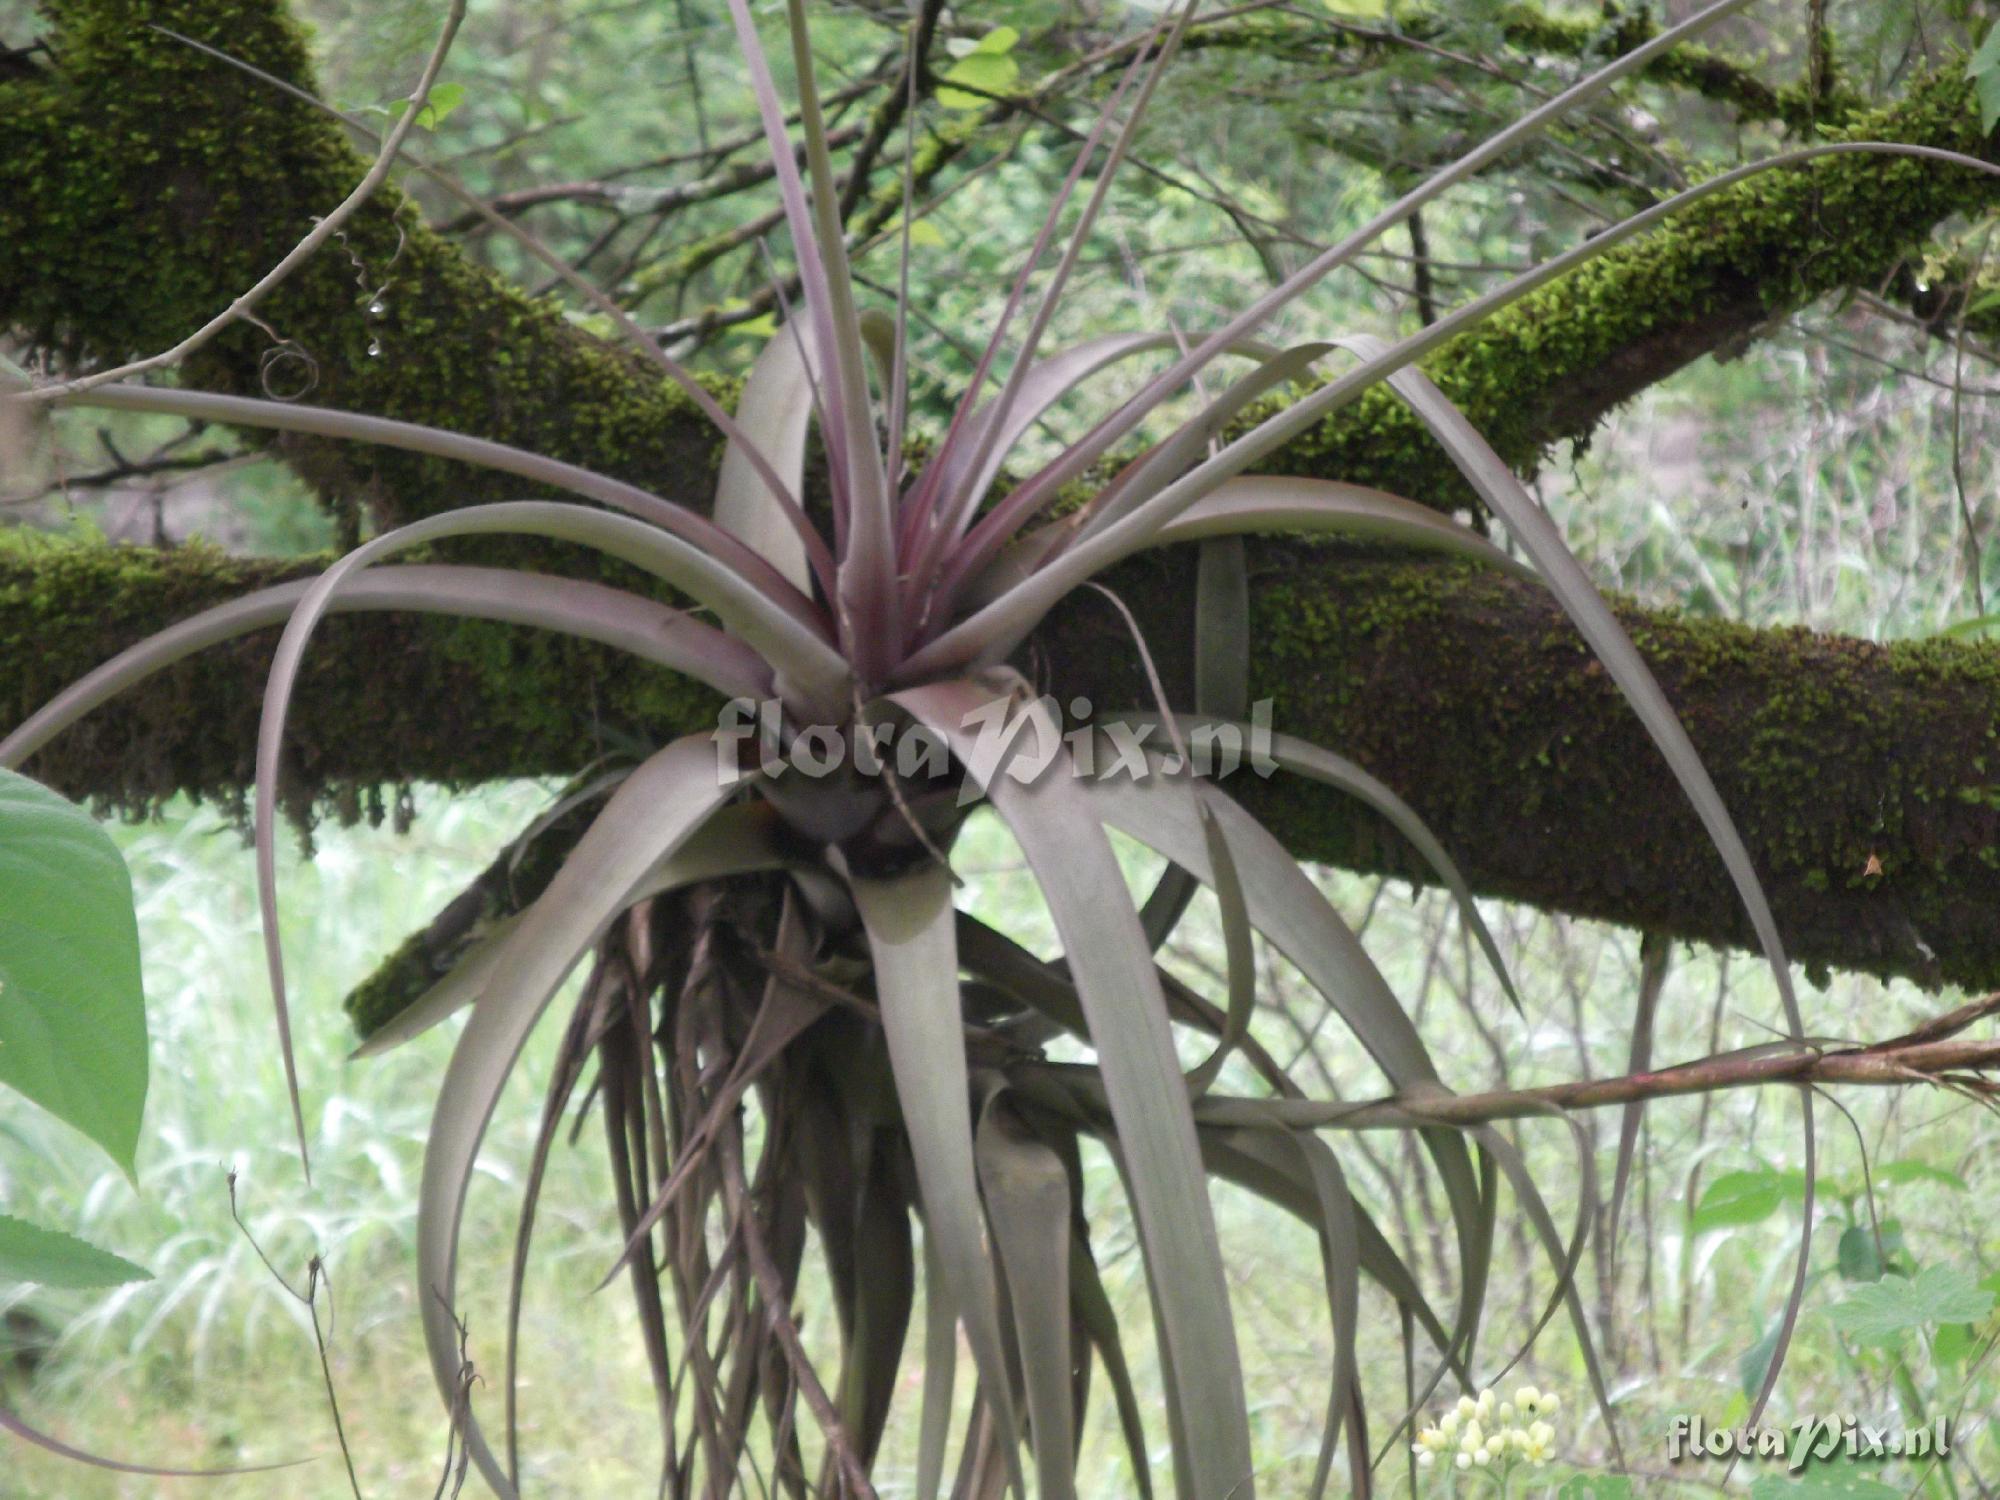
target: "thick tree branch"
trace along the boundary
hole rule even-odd
[[[275,263],[313,217],[339,202],[365,167],[335,125],[294,100],[144,28],[154,21],[224,48],[280,75],[310,81],[302,45],[273,0],[58,0],[60,72],[0,85],[0,290],[0,322],[80,357],[105,358],[171,342]],[[1703,355],[1741,343],[1775,318],[1835,289],[1877,286],[1942,219],[1993,200],[1991,181],[1924,162],[1842,158],[1756,181],[1693,209],[1671,229],[1621,249],[1521,303],[1440,353],[1431,372],[1512,463],[1531,470],[1557,441],[1587,433],[1615,404]],[[318,361],[315,401],[467,430],[638,480],[680,486],[711,473],[720,444],[698,413],[650,370],[478,270],[420,225],[408,202],[385,192],[355,219],[340,254],[325,254],[266,302],[270,323]],[[1472,502],[1453,469],[1386,392],[1336,414],[1281,455],[1286,471],[1367,481],[1449,509]],[[511,492],[504,482],[414,458],[306,443],[284,450],[338,504],[367,500],[391,520]],[[1986,152],[1967,82],[1948,67],[1887,107],[1855,112],[1840,134]],[[204,351],[186,378],[209,389],[258,392],[267,335],[243,327]],[[357,289],[357,260],[364,278],[393,277],[382,317],[370,319]]]
[[[1259,691],[1274,699],[1279,726],[1351,752],[1415,802],[1483,891],[1711,941],[1740,942],[1743,923],[1715,858],[1640,732],[1552,606],[1534,591],[1487,577],[1309,546],[1258,546]],[[265,270],[360,177],[362,160],[312,111],[145,28],[154,21],[212,42],[286,77],[307,78],[304,48],[273,0],[56,0],[58,70],[0,83],[0,319],[83,361],[173,342]],[[1634,614],[1631,623],[1686,714],[1770,881],[1790,941],[1808,961],[1978,985],[2000,982],[2000,811],[1990,772],[2000,661],[1990,649],[1932,644],[1894,647]],[[1943,218],[1986,203],[1987,185],[1931,164],[1843,158],[1734,191],[1523,303],[1441,353],[1432,372],[1522,470],[1635,391],[1831,289],[1872,285]],[[694,503],[707,493],[720,445],[692,408],[644,366],[474,268],[387,192],[358,213],[344,241],[270,296],[265,315],[317,362],[316,400],[472,431],[632,478]],[[300,786],[318,790],[571,772],[620,731],[653,736],[703,723],[712,707],[697,692],[587,650],[488,627],[349,620],[330,625],[295,715]],[[206,552],[0,551],[0,716],[9,722],[137,635],[274,574]],[[68,789],[135,804],[179,790],[225,794],[246,784],[263,643],[193,662],[53,749],[38,769]],[[1392,399],[1381,395],[1336,416],[1283,455],[1292,472],[1364,479],[1449,508],[1466,500],[1453,472]],[[337,506],[372,505],[386,521],[516,492],[511,482],[404,455],[286,439],[281,453]],[[1325,792],[1277,781],[1245,792],[1303,854],[1367,869],[1405,869],[1404,852],[1371,820]],[[1037,639],[1054,683],[1110,706],[1145,702],[1115,617],[1091,599],[1074,600]],[[1967,86],[1949,69],[1845,127],[1849,134],[1984,151]],[[1185,648],[1192,565],[1171,555],[1126,567],[1113,579],[1170,665]],[[244,326],[204,349],[184,377],[207,388],[256,392],[267,335]],[[383,316],[368,316],[355,263],[370,287],[390,279]]]
[[[1256,697],[1270,699],[1275,727],[1349,753],[1413,802],[1481,892],[1714,943],[1743,944],[1749,935],[1719,860],[1643,731],[1545,593],[1494,574],[1339,548],[1268,539],[1252,545]],[[1672,696],[1745,833],[1796,957],[1811,964],[1991,987],[2000,974],[2000,651],[1944,641],[1882,645],[1627,610],[1625,619]],[[294,706],[295,783],[339,804],[384,784],[572,774],[606,751],[712,725],[715,705],[706,692],[596,649],[505,627],[371,618],[327,621]],[[196,547],[169,552],[41,544],[0,552],[0,721],[11,723],[123,645],[200,608],[311,566],[249,563]],[[136,806],[182,791],[233,798],[249,781],[269,636],[184,663],[56,742],[27,768],[63,789]],[[1364,870],[1420,875],[1410,851],[1375,817],[1307,782],[1237,776],[1229,786],[1301,855]],[[1086,592],[1057,612],[1024,659],[1051,684],[1109,710],[1151,701],[1120,617],[1100,596]],[[1107,580],[1136,615],[1179,702],[1190,679],[1191,554],[1178,550],[1124,565]]]

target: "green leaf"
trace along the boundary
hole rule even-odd
[[[0,1083],[10,1085],[101,1145],[124,1170],[131,1174],[147,1090],[148,1048],[137,927],[129,874],[116,846],[87,813],[39,784],[10,771],[0,770]]]
[[[30,1283],[52,1288],[97,1289],[152,1279],[150,1273],[112,1254],[69,1235],[0,1215],[0,1284]]]
[[[1891,1220],[1881,1224],[1879,1244],[1874,1229],[1868,1224],[1853,1225],[1843,1232],[1838,1245],[1837,1267],[1841,1276],[1850,1281],[1873,1283],[1880,1280],[1905,1244],[1901,1226],[1897,1221]]]
[[[1972,1325],[1964,1323],[1946,1323],[1939,1328],[1932,1342],[1933,1359],[1941,1365],[1956,1365],[1962,1363],[1978,1341]]]
[[[937,93],[938,102],[948,109],[969,110],[984,108],[990,101],[985,95],[1003,95],[1011,92],[1020,75],[1019,63],[1007,54],[1014,42],[1006,40],[1003,45],[990,45],[995,37],[1015,35],[1010,28],[1002,28],[982,41],[979,47],[958,60],[944,75],[943,84],[957,83],[983,91],[978,95],[943,86]]]
[[[1564,1483],[1557,1493],[1557,1500],[1629,1500],[1634,1493],[1630,1479],[1623,1476],[1576,1474]]]
[[[1903,1500],[1904,1490],[1841,1468],[1815,1468],[1799,1476],[1769,1475],[1758,1478],[1750,1487],[1751,1500]]]
[[[1874,1175],[1878,1182],[1901,1184],[1919,1181],[1934,1182],[1961,1192],[1969,1192],[1969,1185],[1960,1175],[1932,1164],[1912,1159],[1893,1162],[1877,1169]]]
[[[1775,1321],[1739,1359],[1738,1368],[1740,1382],[1744,1396],[1753,1399],[1761,1391],[1775,1353],[1779,1335],[1783,1327],[1782,1318]]]
[[[1975,83],[1975,93],[1980,105],[1982,130],[1990,135],[2000,120],[2000,68],[1993,68],[1977,76]]]
[[[439,82],[432,87],[415,123],[422,129],[435,129],[464,101],[466,91],[463,85],[451,82]],[[388,110],[390,119],[400,119],[410,106],[407,99],[399,102]]]
[[[1950,625],[1937,633],[1941,639],[1958,639],[1980,636],[2000,626],[2000,615],[1983,614]],[[1985,310],[1984,303],[1989,300],[2000,306],[2000,292],[1995,292],[1974,305],[1969,311],[1974,313]]]
[[[1327,9],[1337,15],[1357,20],[1385,20],[1389,14],[1388,0],[1324,0]]]
[[[1787,1201],[1797,1201],[1803,1190],[1803,1174],[1765,1169],[1723,1173],[1708,1185],[1692,1217],[1691,1228],[1697,1234],[1720,1228],[1750,1225],[1766,1219]]]
[[[1966,76],[1976,79],[2000,70],[2000,22],[1989,29],[1981,45],[1968,62]]]
[[[2000,308],[2000,289],[1986,293],[1974,300],[1967,310],[1967,316],[1974,316]],[[1986,616],[1982,620],[1991,622],[1994,617]]]
[[[1929,1266],[1910,1278],[1888,1277],[1862,1288],[1830,1310],[1834,1326],[1864,1342],[1886,1342],[1905,1330],[1941,1323],[1981,1320],[1993,1306],[1994,1293],[1977,1285],[1970,1271],[1950,1266]]]

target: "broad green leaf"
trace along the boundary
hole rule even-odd
[[[1933,1182],[1961,1192],[1969,1191],[1969,1186],[1961,1175],[1919,1160],[1900,1160],[1878,1168],[1874,1173],[1876,1181],[1894,1184],[1904,1184],[1918,1181]]]
[[[1975,81],[1975,92],[1980,106],[1982,130],[1990,135],[2000,122],[2000,67],[1994,67],[1978,75]]]
[[[1932,1342],[1932,1357],[1941,1365],[1956,1365],[1963,1362],[1978,1342],[1973,1326],[1966,1323],[1946,1323],[1939,1328]]]
[[[1837,1267],[1841,1276],[1848,1281],[1867,1283],[1879,1281],[1885,1272],[1885,1254],[1891,1254],[1900,1244],[1900,1235],[1892,1245],[1886,1226],[1879,1249],[1874,1228],[1865,1224],[1850,1225],[1842,1234],[1837,1249]]]
[[[962,88],[940,87],[936,96],[940,105],[952,110],[972,110],[982,108],[992,101],[986,95],[1003,95],[1010,92],[1019,78],[1019,63],[1004,51],[989,50],[983,45],[960,59],[946,72],[942,81],[946,86],[955,83],[983,92],[970,94]]]
[[[108,836],[85,811],[24,776],[0,769],[0,1082],[11,1086],[100,1144],[129,1175],[132,1171],[147,1089],[148,1049],[138,938],[129,872]]]
[[[1388,0],[1323,0],[1327,8],[1336,15],[1355,20],[1383,20],[1388,18],[1389,12]]]
[[[65,1233],[34,1225],[0,1214],[0,1287],[10,1283],[30,1283],[52,1288],[98,1289],[151,1279],[151,1274],[119,1257]]]
[[[1782,1320],[1774,1322],[1740,1358],[1738,1364],[1739,1378],[1744,1396],[1753,1399],[1762,1388],[1774,1356],[1782,1324]]]
[[[2000,22],[1996,22],[1988,31],[1981,45],[1968,62],[1967,77],[1977,78],[2000,71]]]
[[[1970,1271],[1950,1266],[1930,1266],[1910,1278],[1888,1277],[1861,1288],[1829,1311],[1836,1327],[1863,1342],[1884,1342],[1905,1330],[1943,1323],[1968,1322],[1984,1318],[1994,1304],[1994,1293],[1977,1285]]]
[[[422,129],[435,130],[464,100],[467,91],[462,84],[451,82],[438,82],[430,90],[423,108],[417,116],[416,124]],[[409,102],[406,98],[385,111],[392,120],[401,118],[408,110]]]
[[[1902,1500],[1906,1492],[1903,1487],[1893,1487],[1845,1468],[1812,1468],[1798,1476],[1764,1475],[1751,1484],[1751,1500]]]
[[[1624,1476],[1577,1474],[1564,1483],[1557,1492],[1557,1500],[1629,1500],[1633,1493],[1632,1481]]]
[[[1713,1180],[1704,1191],[1692,1217],[1691,1226],[1696,1234],[1720,1228],[1756,1224],[1767,1218],[1787,1201],[1796,1201],[1803,1188],[1801,1174],[1759,1169],[1726,1173]]]

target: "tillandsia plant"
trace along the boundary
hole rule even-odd
[[[1214,330],[1118,335],[1045,356],[1043,335],[1194,6],[1161,19],[1081,146],[947,427],[920,463],[908,463],[907,274],[893,310],[864,310],[852,273],[802,0],[785,7],[800,139],[795,142],[747,0],[729,3],[764,125],[795,260],[797,297],[730,414],[600,293],[568,274],[725,432],[727,452],[707,511],[522,449],[382,417],[130,383],[157,362],[19,390],[17,409],[76,403],[386,445],[496,470],[593,504],[527,499],[459,509],[373,537],[312,582],[267,590],[187,621],[109,661],[0,742],[9,766],[125,687],[210,643],[283,623],[262,720],[254,814],[265,947],[303,1152],[276,914],[277,780],[292,690],[318,621],[337,611],[410,609],[525,624],[602,642],[707,685],[735,705],[718,733],[687,736],[571,789],[545,823],[581,829],[533,900],[470,943],[435,988],[368,1038],[373,1053],[471,1007],[440,1088],[423,1171],[417,1269],[429,1355],[464,1453],[501,1497],[520,1493],[513,1349],[543,1164],[593,1061],[632,1293],[657,1392],[668,1493],[736,1494],[748,1464],[786,1494],[868,1495],[922,1285],[924,1326],[916,1494],[938,1495],[956,1445],[955,1496],[1071,1496],[1094,1356],[1114,1401],[1139,1493],[1155,1493],[1145,1421],[1081,1202],[1087,1142],[1115,1161],[1137,1229],[1160,1354],[1174,1493],[1196,1500],[1250,1500],[1257,1465],[1209,1180],[1236,1182],[1298,1216],[1318,1234],[1336,1349],[1314,1495],[1342,1463],[1352,1493],[1370,1494],[1376,1467],[1355,1353],[1362,1278],[1379,1285],[1432,1349],[1405,1407],[1373,1430],[1382,1454],[1426,1452],[1413,1420],[1438,1389],[1477,1390],[1479,1332],[1502,1178],[1555,1268],[1544,1321],[1565,1305],[1591,1358],[1573,1280],[1592,1199],[1587,1151],[1580,1228],[1565,1236],[1493,1117],[1554,1110],[1527,1095],[1457,1107],[1408,1014],[1350,929],[1280,842],[1233,801],[1196,751],[1242,743],[1250,640],[1240,536],[1281,530],[1364,536],[1532,575],[1549,587],[1659,744],[1734,880],[1781,989],[1786,1034],[1804,1043],[1779,936],[1741,838],[1664,695],[1549,519],[1416,362],[1495,310],[1749,173],[1857,150],[1932,156],[1943,170],[1996,170],[1952,153],[1843,140],[1707,180],[1395,342],[1348,337],[1273,349],[1257,332],[1389,227],[1748,0],[1722,0],[1550,100],[1409,193]],[[1144,704],[1075,732],[1010,663],[1051,607],[1123,557],[1179,542],[1202,546],[1195,702]],[[458,1288],[460,1223],[481,1139],[528,1037],[577,968],[587,973],[561,1042],[517,1235],[505,1373],[492,1390],[469,1378]],[[1343,483],[1256,476],[1258,463],[1305,427],[1384,381],[1419,415],[1528,560],[1412,501]],[[1435,1306],[1348,1184],[1328,1131],[1366,1127],[1414,1132],[1448,1203],[1460,1273],[1453,1304]],[[1393,1096],[1367,1107],[1313,1101],[1251,1035],[1259,937],[1292,962],[1383,1071]],[[1049,962],[956,905],[951,850],[972,807],[985,805],[1012,831],[1052,916],[1063,956]],[[415,549],[489,535],[559,539],[616,558],[688,604],[549,574],[394,559]],[[1402,801],[1335,751],[1271,732],[1258,743],[1279,770],[1333,785],[1380,811],[1432,865],[1496,967],[1499,955],[1447,854]],[[1113,363],[1158,353],[1167,365],[1049,461],[1010,477],[1007,463],[1038,416]],[[1221,1004],[1172,977],[1155,957],[1200,886],[1214,893],[1228,956]],[[811,1242],[827,1267],[841,1339],[837,1369],[816,1366],[794,1310]],[[1165,856],[1169,873],[1135,904],[1113,850],[1113,829]],[[1104,476],[1118,446],[1186,397],[1194,413]],[[970,1344],[977,1396],[953,1444],[958,1334]],[[463,7],[455,7],[406,120],[417,112]],[[359,194],[386,173],[403,139],[399,121]],[[813,430],[824,456],[824,499],[806,483]],[[1217,390],[1203,379],[1224,358],[1245,366]]]

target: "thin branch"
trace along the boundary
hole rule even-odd
[[[2000,1067],[2000,1040],[1966,1040],[1957,1035],[1968,1026],[2000,1011],[2000,992],[1951,1012],[1900,1038],[1863,1047],[1835,1050],[1779,1044],[1717,1055],[1663,1070],[1528,1089],[1428,1098],[1399,1096],[1347,1104],[1285,1100],[1221,1101],[1197,1106],[1198,1119],[1257,1124],[1244,1116],[1244,1105],[1266,1125],[1277,1117],[1294,1126],[1346,1129],[1409,1128],[1431,1125],[1466,1126],[1547,1114],[1551,1108],[1569,1111],[1773,1084],[1885,1086],[1940,1084],[2000,1097],[2000,1086],[1980,1074]]]

